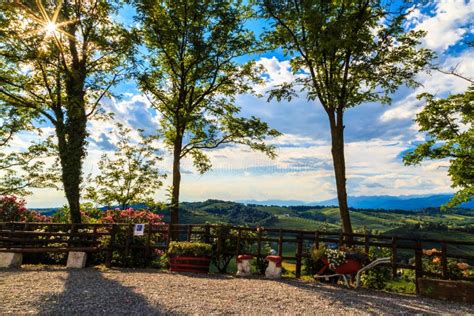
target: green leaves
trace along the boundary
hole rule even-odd
[[[259,69],[254,62],[239,64],[235,59],[256,49],[255,40],[252,33],[244,27],[244,23],[252,14],[251,8],[238,1],[167,1],[143,0],[136,3],[143,42],[150,52],[147,56],[147,64],[139,76],[140,87],[150,98],[154,107],[163,114],[162,127],[166,142],[173,151],[178,150],[180,159],[191,153],[196,168],[201,173],[206,172],[211,166],[208,158],[201,150],[214,148],[227,143],[241,143],[274,157],[274,147],[264,145],[264,139],[268,136],[277,136],[277,132],[255,118],[246,119],[237,117],[240,110],[234,103],[236,95],[242,93],[252,93],[252,85],[260,82]],[[181,145],[177,150],[175,144]]]
[[[474,117],[474,85],[472,84],[465,93],[461,94],[452,95],[444,99],[437,99],[432,95],[425,93],[418,97],[426,99],[426,104],[423,109],[416,117],[420,132],[425,132],[429,137],[427,141],[419,145],[412,151],[407,153],[403,158],[406,165],[413,165],[421,163],[424,159],[449,159],[449,164],[448,173],[452,181],[452,187],[458,189],[453,199],[443,208],[452,207],[471,200],[474,195],[474,131],[473,127]]]
[[[111,207],[118,204],[123,210],[133,204],[142,203],[148,203],[153,204],[153,198],[156,192],[162,185],[162,181],[165,177],[160,171],[156,164],[162,160],[158,155],[158,149],[155,144],[157,136],[146,136],[139,129],[138,142],[135,142],[136,136],[132,135],[132,130],[117,123],[117,130],[112,133],[113,136],[117,137],[116,148],[112,158],[107,154],[102,155],[101,159],[98,163],[99,173],[96,177],[89,176],[91,185],[86,188],[85,198],[89,199],[102,205]]]
[[[425,33],[417,31],[406,32],[404,28],[405,16],[402,10],[394,13],[379,0],[338,1],[296,1],[266,0],[259,3],[261,16],[269,20],[273,27],[263,37],[270,47],[282,47],[285,54],[292,58],[291,65],[294,73],[302,71],[306,74],[306,78],[301,78],[293,82],[284,84],[272,91],[271,97],[291,99],[294,95],[293,87],[298,86],[306,92],[309,100],[318,98],[326,109],[347,108],[366,102],[378,101],[386,103],[390,101],[389,94],[395,91],[401,84],[416,85],[414,75],[424,67],[432,56],[431,51],[416,48]]]

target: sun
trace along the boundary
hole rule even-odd
[[[47,23],[44,28],[47,35],[50,36],[51,36],[57,33],[57,25],[53,22],[51,21]]]

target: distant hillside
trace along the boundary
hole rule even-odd
[[[201,202],[185,202],[181,203],[180,223],[227,223],[235,225],[258,226],[291,229],[318,230],[340,230],[340,215],[337,207],[303,205],[295,206],[258,205],[250,203],[245,205],[241,203],[217,200],[208,200]],[[375,233],[382,233],[391,235],[428,237],[433,238],[451,238],[474,241],[474,209],[453,209],[446,211],[441,211],[437,208],[432,208],[421,210],[351,209],[351,220],[355,231],[361,231],[370,230]],[[166,209],[159,212],[165,215],[165,222],[169,222],[169,213]],[[44,213],[53,214],[55,209],[45,209]]]
[[[362,196],[348,197],[348,203],[350,207],[361,209],[375,209],[398,210],[420,210],[428,208],[435,208],[439,207],[447,202],[452,198],[453,194],[436,194],[438,195],[421,196],[417,195],[401,196],[389,196],[385,195],[379,196]],[[291,206],[304,205],[313,206],[317,205],[324,206],[337,206],[338,202],[336,198],[318,202],[307,202],[291,200],[267,200],[263,201],[249,200],[238,201],[247,204],[273,205],[280,206]],[[474,200],[461,205],[460,208],[474,208]]]

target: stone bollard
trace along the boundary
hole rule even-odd
[[[84,268],[86,264],[87,258],[87,253],[85,252],[70,251],[68,254],[67,264],[67,268]]]
[[[21,266],[23,257],[22,253],[2,252],[0,252],[0,268],[18,268]]]
[[[282,269],[282,264],[281,266],[282,260],[282,256],[270,255],[266,257],[266,259],[269,263],[265,273],[266,278],[276,279],[281,277]]]
[[[251,275],[251,269],[250,262],[253,258],[253,256],[251,255],[239,255],[237,258],[237,270],[238,268],[236,275],[239,276],[247,276]]]

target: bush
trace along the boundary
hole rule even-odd
[[[103,223],[123,223],[132,224],[149,223],[153,225],[162,225],[163,216],[148,210],[134,210],[133,208],[129,208],[125,210],[120,210],[118,207],[114,210],[107,210],[100,220]]]
[[[256,233],[252,231],[242,230],[240,242],[238,242],[238,231],[228,226],[223,225],[212,229],[211,230],[211,236],[220,236],[221,243],[219,244],[219,237],[211,238],[210,242],[212,245],[212,262],[221,273],[226,273],[231,260],[235,257],[238,245],[241,254],[250,253],[253,242],[245,238],[252,238],[256,236]]]
[[[165,225],[162,221],[163,216],[155,213],[149,210],[135,210],[131,208],[124,210],[117,209],[113,210],[109,210],[101,213],[101,217],[98,221],[99,223],[122,224],[150,224],[154,226]],[[122,251],[114,250],[112,258],[112,265],[128,267],[144,267],[147,263],[147,257],[145,256],[146,240],[147,236],[134,236],[130,240],[128,256]],[[129,237],[129,225],[118,226],[115,236],[115,240],[114,244],[122,246],[126,244]],[[160,231],[154,233],[150,236],[151,244],[156,244],[164,241],[167,237]],[[152,265],[156,266],[162,253],[160,251],[151,253],[149,259]],[[109,237],[105,236],[102,241],[104,245],[108,245],[109,241]]]
[[[203,257],[207,257],[211,256],[212,252],[212,245],[210,244],[198,242],[181,242],[173,241],[169,243],[168,251],[168,255],[173,256],[182,256]]]
[[[361,277],[361,284],[366,287],[378,289],[384,289],[387,281],[391,280],[391,268],[378,266],[364,272]],[[391,257],[391,252],[388,248],[369,247],[369,260],[372,261],[378,258]]]
[[[22,199],[18,199],[17,197],[8,195],[0,196],[0,222],[9,222],[13,221],[24,222],[50,222],[51,218],[47,216],[42,215],[35,211],[31,211],[26,208],[26,202]]]

